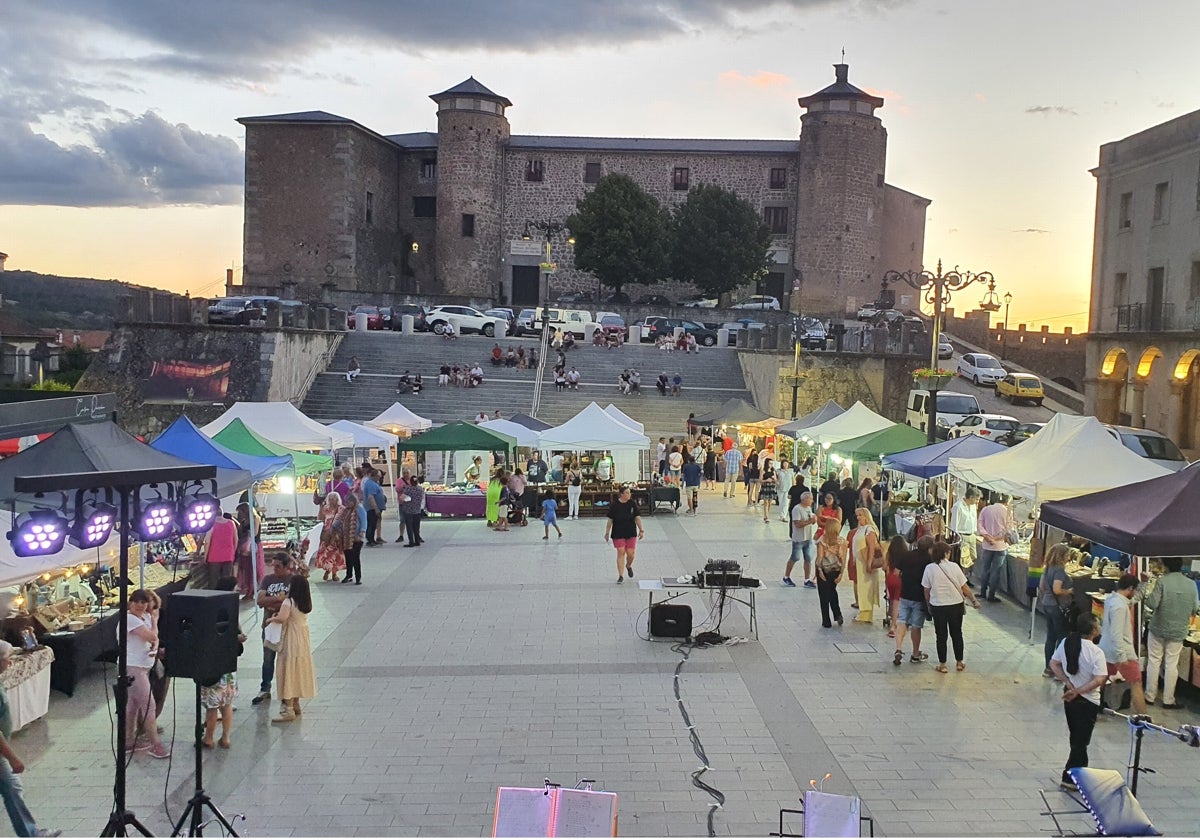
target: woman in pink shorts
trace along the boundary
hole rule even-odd
[[[632,490],[625,485],[619,492],[618,499],[610,505],[605,533],[605,541],[611,540],[616,550],[616,558],[618,574],[617,583],[622,583],[625,575],[633,577],[633,564],[637,540],[645,536],[637,506],[632,500]]]

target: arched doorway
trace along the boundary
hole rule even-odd
[[[1126,384],[1131,364],[1125,349],[1120,346],[1108,350],[1101,363],[1095,403],[1095,414],[1102,422],[1113,423],[1122,423],[1129,417],[1125,404],[1126,400]]]
[[[1196,449],[1200,444],[1200,349],[1191,348],[1183,353],[1174,367],[1173,378],[1181,386],[1181,416],[1179,426],[1177,443],[1184,450]]]

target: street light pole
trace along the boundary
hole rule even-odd
[[[940,258],[935,272],[910,270],[902,272],[891,270],[885,273],[882,280],[882,291],[886,292],[890,283],[902,282],[921,293],[924,301],[933,306],[933,324],[930,369],[938,369],[938,347],[941,333],[943,312],[953,292],[960,291],[977,282],[988,283],[988,293],[980,304],[981,309],[994,311],[1000,307],[995,300],[995,279],[990,271],[975,273],[961,270],[956,266],[953,270],[944,272]],[[937,387],[931,387],[928,402],[927,439],[930,444],[935,443],[936,421]]]
[[[1007,346],[1007,334],[1009,326],[1009,308],[1013,297],[1011,293],[1006,293],[1003,298],[1005,307],[1005,312],[1002,338],[1001,361],[1003,361],[1006,354]]]
[[[543,251],[539,279],[539,296],[542,326],[541,331],[539,361],[535,379],[534,393],[530,415],[536,417],[540,405],[542,378],[544,372],[549,342],[549,279],[555,267],[551,260],[552,239],[555,234],[569,231],[565,223],[550,219],[544,220],[530,220],[526,222],[522,238],[526,240],[532,239],[533,231],[539,231],[543,236]],[[574,244],[573,237],[568,236],[568,244]]]

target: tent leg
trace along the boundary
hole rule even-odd
[[[254,491],[255,485],[253,482],[248,489],[248,503],[250,514],[250,532],[252,584],[255,593],[254,602],[254,612],[256,619],[256,624],[259,620],[259,608],[256,597],[259,585],[257,570],[257,558],[254,509],[255,509]]]
[[[301,536],[300,516],[298,506],[298,476],[295,467],[293,467],[293,492],[296,538],[297,544],[300,544]]]

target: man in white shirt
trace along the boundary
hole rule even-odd
[[[1133,627],[1131,613],[1131,600],[1138,585],[1138,578],[1131,574],[1125,574],[1118,580],[1116,591],[1109,594],[1105,600],[1101,636],[1099,647],[1104,653],[1107,663],[1107,673],[1110,677],[1119,673],[1130,686],[1132,707],[1135,714],[1145,714],[1146,710],[1140,661],[1134,646]]]
[[[666,452],[667,450],[665,437],[660,437],[656,449],[656,462],[657,470],[660,475],[664,475],[666,471]]]
[[[683,456],[679,446],[673,447],[667,458],[671,481],[678,486],[681,478],[681,472],[683,461]]]
[[[969,487],[963,496],[958,499],[952,507],[950,528],[962,537],[961,552],[961,566],[964,571],[968,571],[975,565],[977,554],[976,528],[977,524],[977,507],[980,497],[979,491],[973,487]]]
[[[557,484],[562,482],[563,478],[563,466],[564,458],[562,454],[555,452],[550,459],[550,478],[551,482]]]
[[[793,507],[790,513],[791,527],[791,552],[782,582],[784,586],[792,587],[796,586],[791,577],[792,571],[797,561],[803,556],[804,579],[803,584],[805,588],[815,588],[815,583],[811,578],[811,568],[816,552],[815,535],[817,520],[812,509],[812,493],[806,492],[801,495],[799,504]]]
[[[1101,705],[1101,689],[1108,678],[1106,656],[1094,642],[1100,627],[1092,613],[1084,613],[1078,618],[1077,633],[1070,634],[1057,648],[1050,661],[1050,667],[1057,679],[1065,684],[1062,698],[1070,736],[1070,753],[1061,777],[1062,787],[1072,790],[1076,787],[1069,774],[1069,770],[1087,766],[1090,740]]]

